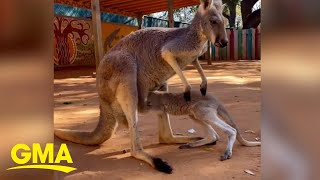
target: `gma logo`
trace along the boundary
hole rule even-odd
[[[74,163],[70,154],[66,144],[61,144],[58,152],[54,160],[54,143],[47,143],[43,152],[39,143],[33,143],[31,148],[25,144],[17,144],[12,148],[11,153],[11,159],[19,166],[11,167],[6,170],[29,169],[45,169],[59,171],[66,173],[73,172],[76,168],[68,166],[59,165],[61,161],[65,161],[70,164]],[[30,162],[31,159],[31,164]]]

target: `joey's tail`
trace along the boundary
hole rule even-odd
[[[234,121],[232,117],[229,114],[225,108],[221,103],[218,107],[217,111],[219,115],[223,118],[228,121],[227,123],[237,130],[237,139],[242,145],[249,146],[260,146],[261,144],[261,142],[249,141],[245,140],[240,133],[237,126]]]
[[[76,130],[62,129],[55,129],[54,134],[61,139],[71,141],[71,142],[86,145],[98,145],[102,143],[110,138],[114,132],[117,126],[117,122],[112,113],[112,110],[106,105],[100,105],[100,116],[99,121],[96,127],[93,131],[88,132]]]

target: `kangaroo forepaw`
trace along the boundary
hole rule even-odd
[[[166,162],[159,158],[153,158],[152,161],[153,159],[153,164],[155,168],[156,169],[161,172],[168,173],[166,174],[171,174],[173,170],[171,166]]]
[[[207,91],[207,82],[205,81],[203,81],[200,86],[200,90],[202,95],[205,96]]]
[[[207,91],[207,87],[200,87],[201,94],[204,96],[205,96]]]
[[[185,101],[189,102],[190,100],[191,102],[191,92],[190,91],[186,91],[185,93],[184,91],[184,97]]]
[[[229,151],[225,151],[225,153],[220,157],[220,161],[223,161],[231,158],[232,157],[232,153]]]

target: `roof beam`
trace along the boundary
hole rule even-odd
[[[121,1],[117,0],[110,0],[106,1],[102,1],[101,4],[102,5],[107,6],[111,6],[115,5],[124,4],[130,2],[134,2],[137,0],[119,0]]]
[[[125,11],[124,10],[120,10],[115,8],[111,8],[101,7],[101,11],[103,12],[115,14],[127,16],[132,17],[136,17],[134,18],[138,17],[138,13]]]
[[[100,4],[101,12],[106,12],[116,14],[133,17],[138,17],[140,13],[141,14],[148,14],[163,11],[167,11],[168,7],[167,0],[100,0]],[[54,0],[55,3],[77,7],[89,9],[91,9],[91,0]],[[176,9],[183,7],[194,5],[197,5],[199,2],[199,0],[173,0],[173,8]]]
[[[110,5],[111,7],[115,7],[120,9],[127,8],[144,8],[142,7],[147,8],[151,6],[155,6],[168,5],[168,4],[167,0],[155,0],[151,1],[149,0],[145,1],[141,0],[139,1],[131,1],[127,3],[123,3],[115,5]],[[186,3],[186,0],[174,0],[174,4],[177,3]],[[104,5],[102,6],[107,6],[105,5]],[[147,7],[146,5],[147,3]]]
[[[65,0],[54,0],[54,2],[59,4],[72,6],[75,7],[79,7],[89,9],[91,9],[90,3],[89,1],[89,5],[84,2],[75,1]]]
[[[112,8],[119,9],[120,11],[125,9],[126,11],[138,13],[138,12],[142,12],[150,10],[154,12],[167,11],[168,9],[168,3],[163,3],[165,4],[156,4],[150,5],[147,7],[125,7],[121,8],[115,7]],[[174,3],[173,8],[173,9],[177,9],[181,7],[184,7],[186,3],[184,2],[177,2],[179,3]]]
[[[159,10],[160,8],[155,7],[153,8],[149,8],[143,9],[141,13],[144,14],[149,14],[157,12],[159,12]],[[174,4],[173,7],[174,9],[178,9],[184,7],[195,5],[194,3],[190,3],[190,4],[183,5],[179,4]],[[166,11],[167,7],[168,6],[165,6],[163,11]]]

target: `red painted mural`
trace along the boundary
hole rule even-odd
[[[57,17],[55,18],[54,27],[54,63],[57,65],[68,65],[73,64],[77,56],[78,47],[77,49],[78,44],[87,45],[89,41],[90,38],[89,33],[90,26],[88,23],[77,21],[79,20],[73,20],[67,19],[63,17]]]
[[[56,15],[54,19],[54,62],[56,66],[67,66],[88,65],[92,66],[95,65],[95,57],[93,37],[92,30],[92,23],[91,19],[85,19],[69,17],[62,16]],[[107,52],[111,48],[122,38],[134,31],[138,29],[136,26],[130,26],[121,24],[111,23],[102,23],[102,39],[104,46],[104,51]]]

